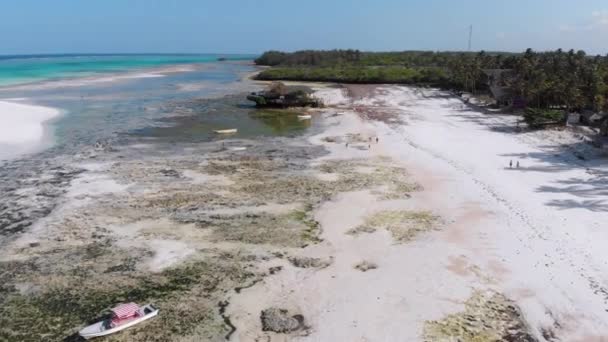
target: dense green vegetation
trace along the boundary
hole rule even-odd
[[[308,67],[277,67],[264,71],[258,75],[258,79],[265,80],[291,80],[314,81],[332,82],[355,83],[393,83],[412,84],[427,83],[435,85],[440,85],[447,82],[447,74],[442,68],[414,68],[395,66],[378,67],[372,66],[360,66],[344,65],[346,66]]]
[[[555,124],[561,123],[565,121],[566,117],[564,112],[560,110],[550,109],[527,108],[524,113],[524,119],[529,126],[533,128],[540,128],[546,125]]]
[[[256,60],[257,65],[265,65],[274,67],[259,73],[258,78],[264,80],[284,80],[327,81],[351,83],[380,83],[429,84],[448,89],[474,92],[487,91],[487,76],[483,73],[484,69],[509,69],[504,78],[504,85],[511,89],[514,97],[531,107],[546,109],[608,111],[608,56],[587,56],[584,51],[571,51],[535,52],[529,49],[520,54],[493,52],[464,53],[460,52],[429,52],[417,51],[395,52],[362,52],[357,50],[301,51],[290,53],[271,51],[265,53]]]
[[[357,50],[332,50],[326,51],[306,50],[289,53],[274,51],[268,51],[255,60],[256,64],[270,66],[333,66],[345,64],[371,66],[394,66],[417,67],[428,67],[433,66],[444,67],[448,65],[451,60],[465,56],[474,57],[478,54],[474,52],[443,52],[421,51],[389,52],[361,52]],[[484,55],[492,57],[498,57],[498,63],[502,63],[508,57],[513,57],[517,54],[507,53],[495,53],[489,52]]]

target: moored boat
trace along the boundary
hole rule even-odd
[[[221,130],[214,130],[215,133],[220,134],[228,134],[237,133],[238,130],[236,129],[225,129]]]
[[[79,335],[86,339],[104,336],[121,331],[156,316],[160,310],[149,303],[141,307],[134,303],[128,303],[126,304],[122,304],[112,309],[111,310],[112,314],[111,318],[107,319],[101,321],[86,327],[79,331]]]
[[[310,115],[298,115],[298,119],[301,120],[309,120],[313,117]]]

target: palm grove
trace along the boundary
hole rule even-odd
[[[266,52],[255,61],[257,65],[273,66],[259,74],[257,78],[265,80],[285,80],[326,81],[350,83],[391,83],[428,85],[454,90],[471,92],[488,91],[484,70],[493,69],[505,69],[510,71],[504,81],[516,97],[520,98],[528,107],[547,112],[554,110],[566,110],[570,111],[591,110],[598,112],[608,111],[608,56],[589,56],[583,51],[568,51],[536,52],[529,49],[523,53],[479,52],[480,53],[411,51],[401,52],[361,52],[357,50],[303,51],[288,53],[273,51]]]

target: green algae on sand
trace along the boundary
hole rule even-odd
[[[248,257],[230,253],[224,254],[191,262],[155,274],[134,272],[127,275],[100,273],[95,275],[78,273],[79,267],[74,266],[74,271],[59,275],[51,274],[29,278],[26,273],[19,275],[19,279],[6,279],[12,282],[29,280],[38,290],[34,293],[21,293],[16,287],[4,288],[0,294],[0,341],[52,341],[61,340],[75,333],[78,327],[97,320],[111,307],[121,302],[133,301],[140,303],[152,302],[161,309],[162,314],[150,324],[108,337],[107,341],[166,341],[190,336],[203,340],[220,339],[230,330],[216,313],[218,301],[230,290],[261,277],[247,267]],[[42,261],[31,260],[29,268],[47,268]],[[9,270],[17,266],[1,263],[0,271]],[[46,258],[56,258],[55,254]]]
[[[211,240],[217,242],[226,241],[239,242],[249,244],[265,244],[286,247],[303,247],[311,243],[319,242],[319,224],[311,216],[312,206],[302,210],[295,210],[282,214],[273,214],[264,212],[254,213],[247,213],[223,216],[215,216],[211,218],[209,227],[212,229]]]
[[[534,342],[538,341],[531,334],[527,325],[519,309],[514,302],[510,300],[503,295],[492,291],[475,291],[471,297],[466,301],[464,311],[449,315],[439,321],[429,321],[425,323],[423,334],[425,342],[449,342],[453,341],[468,342],[498,342],[503,341]]]
[[[384,229],[388,230],[396,241],[402,243],[411,241],[420,234],[435,229],[440,222],[439,218],[430,212],[426,211],[400,211],[382,211],[374,214],[366,218],[363,224],[348,231],[347,234],[356,235],[363,233],[370,233],[374,232],[378,229]]]

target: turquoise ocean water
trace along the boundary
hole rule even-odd
[[[250,81],[246,76],[257,70],[252,63],[255,55],[126,55],[113,55],[0,56],[0,85],[0,99],[22,99],[28,103],[59,109],[64,113],[50,124],[54,144],[40,155],[52,156],[76,154],[100,141],[112,141],[118,145],[126,144],[133,139],[153,139],[155,143],[186,144],[225,139],[247,139],[265,136],[289,136],[302,134],[311,127],[311,122],[299,120],[296,112],[270,111],[257,109],[246,97],[249,92],[260,90],[260,85]],[[82,77],[93,77],[135,71],[140,71],[188,64],[194,66],[182,72],[165,73],[163,77],[145,78],[127,78],[114,82],[86,82],[71,87],[61,80]],[[217,135],[213,130],[237,128],[239,133],[229,136]],[[44,81],[51,81],[43,87],[37,86]],[[217,60],[227,58],[226,62]]]
[[[220,58],[225,58],[229,60],[250,60],[256,57],[251,55],[189,54],[121,54],[111,55],[72,54],[68,55],[28,55],[0,56],[0,86],[4,86],[58,79],[93,76],[105,73],[121,72],[140,69],[160,67],[172,65],[215,62]]]

